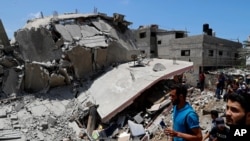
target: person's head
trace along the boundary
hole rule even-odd
[[[229,95],[228,96],[226,107],[226,124],[231,125],[241,125],[250,124],[249,122],[250,118],[250,95],[246,94],[239,94],[233,93]]]
[[[215,119],[216,123],[216,127],[217,126],[219,130],[223,130],[225,127],[225,123],[223,118],[221,117],[219,117]]]
[[[187,94],[187,89],[184,85],[180,84],[176,84],[171,86],[170,97],[173,105],[177,105],[181,102],[185,102]]]
[[[214,121],[214,119],[218,118],[218,111],[216,110],[211,110],[211,114],[210,112],[211,116],[211,117]]]

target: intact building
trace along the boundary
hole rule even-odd
[[[242,48],[242,43],[237,42],[216,37],[212,33],[212,29],[206,30],[203,29],[204,33],[200,35],[192,36],[187,36],[186,31],[169,31],[160,29],[155,25],[150,25],[152,26],[141,27],[137,30],[136,35],[136,42],[139,48],[144,51],[148,53],[148,57],[155,57],[167,59],[173,59],[177,61],[179,60],[190,61],[194,63],[194,74],[199,74],[199,72],[222,68],[235,66],[239,64],[239,60],[237,58],[239,57],[237,49]]]

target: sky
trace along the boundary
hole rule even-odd
[[[8,36],[11,40],[14,36],[14,32],[22,28],[26,24],[27,20],[39,17],[42,11],[44,17],[52,15],[55,11],[59,14],[68,13],[78,11],[78,13],[93,13],[96,7],[98,12],[105,13],[109,16],[113,16],[113,13],[119,13],[125,15],[125,20],[134,23],[128,27],[135,30],[141,25],[146,25],[157,24],[161,29],[170,30],[183,30],[187,31],[189,36],[198,35],[203,34],[203,24],[209,24],[209,28],[211,28],[217,37],[229,40],[242,42],[247,40],[250,34],[250,0],[1,0],[0,13],[0,19],[1,19]]]

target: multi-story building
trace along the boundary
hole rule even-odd
[[[156,57],[168,59],[185,60],[194,62],[194,73],[197,74],[201,71],[205,71],[215,69],[235,66],[239,64],[238,57],[238,49],[243,47],[241,43],[216,37],[212,33],[211,28],[208,33],[203,33],[200,35],[192,36],[188,36],[186,31],[170,31],[159,29],[157,25],[152,25],[144,27],[142,26],[136,31],[136,42],[139,48],[144,51],[151,57]]]

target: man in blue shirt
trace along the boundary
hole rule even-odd
[[[173,85],[171,88],[170,95],[171,101],[174,107],[173,108],[173,129],[169,128],[165,128],[165,133],[170,136],[173,137],[173,141],[184,141],[188,140],[197,141],[201,141],[202,139],[202,133],[199,124],[199,118],[198,116],[192,107],[186,100],[187,92],[187,88],[180,84],[176,84],[178,85]]]

